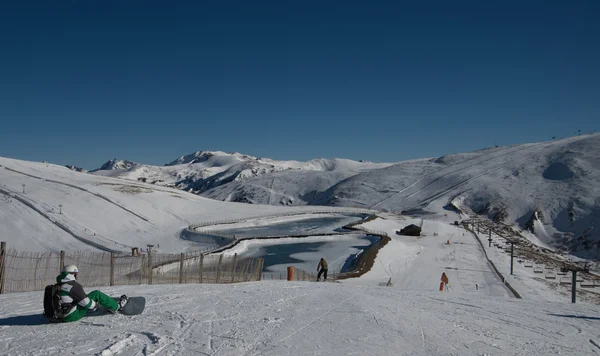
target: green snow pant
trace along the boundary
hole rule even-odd
[[[103,307],[114,311],[118,310],[119,306],[117,302],[113,298],[108,296],[102,292],[97,290],[94,290],[87,295],[89,299],[97,303]],[[76,310],[65,318],[62,320],[65,322],[71,322],[79,320],[86,314],[88,310],[78,305],[77,306]]]

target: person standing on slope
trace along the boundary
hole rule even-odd
[[[110,312],[115,313],[120,310],[127,303],[127,295],[121,295],[119,302],[98,290],[93,291],[88,294],[85,293],[82,286],[76,281],[78,274],[78,268],[74,265],[67,265],[62,269],[62,273],[56,278],[57,283],[61,285],[60,295],[61,299],[60,305],[65,315],[64,322],[72,322],[80,319],[90,310],[95,310],[98,304],[110,311]]]
[[[323,273],[324,276],[324,281],[326,281],[327,277],[328,265],[324,258],[321,258],[317,268],[318,272],[317,282],[318,281],[320,281],[320,278]]]

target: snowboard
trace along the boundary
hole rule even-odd
[[[145,297],[129,297],[127,302],[123,308],[118,312],[125,315],[136,315],[140,314],[144,311],[146,302]],[[118,302],[120,298],[113,298]]]

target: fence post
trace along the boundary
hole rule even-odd
[[[201,254],[200,257],[200,268],[199,272],[200,274],[200,278],[199,280],[201,285],[203,282],[203,266],[204,254]]]
[[[145,260],[146,256],[142,254],[141,257],[140,275],[140,277],[139,284],[141,285],[143,281],[143,279],[144,271],[146,267]]]
[[[234,258],[232,270],[232,276],[231,283],[234,283],[235,281],[235,273],[237,261],[237,253],[235,253],[234,256]]]
[[[244,282],[247,282],[248,280],[248,271],[253,261],[253,259],[250,259],[250,260],[246,262],[243,270]]]
[[[1,243],[0,241],[0,294],[4,294],[4,289],[6,277],[5,273],[6,269],[5,270],[6,249],[6,242],[2,241]]]
[[[61,249],[60,254],[59,271],[63,271],[62,270],[64,267],[65,255],[65,251]]]
[[[110,286],[114,286],[114,276],[115,270],[114,272],[115,262],[114,264],[115,260],[114,252],[111,252],[110,255]]]
[[[223,257],[222,253],[219,258],[218,264],[217,266],[217,270],[216,283],[219,283],[220,277],[220,269]]]
[[[179,284],[182,284],[183,282],[184,264],[184,253],[181,253],[180,256],[179,277]]]
[[[264,266],[264,260],[265,259],[261,258],[258,263],[259,273],[258,281],[262,281],[262,273]]]
[[[152,260],[152,254],[150,250],[148,250],[148,268],[149,272],[148,277],[148,284],[151,285],[152,285],[153,277],[153,270],[152,265],[153,267]]]

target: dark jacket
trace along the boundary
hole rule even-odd
[[[327,262],[323,259],[321,259],[318,265],[318,269],[328,270],[328,266]]]

